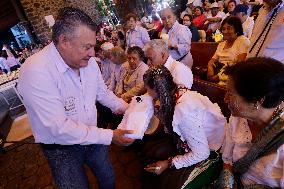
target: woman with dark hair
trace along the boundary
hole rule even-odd
[[[211,59],[208,64],[208,71],[207,76],[209,81],[215,82],[221,85],[226,85],[227,75],[223,73],[227,66],[231,66],[241,61],[245,60],[249,49],[250,43],[249,39],[243,35],[243,30],[241,20],[237,17],[228,17],[224,19],[221,25],[221,31],[223,35],[223,42],[219,43],[219,44],[215,53]]]
[[[204,15],[204,11],[202,7],[198,6],[194,8],[194,12],[195,18],[194,16],[192,23],[193,21],[193,23],[199,30],[203,29],[205,20],[206,20],[206,16]]]
[[[227,87],[227,92],[224,99],[230,109],[232,114],[226,127],[226,132],[223,147],[223,154],[224,168],[220,178],[221,188],[233,188],[234,182],[239,186],[241,185],[245,188],[284,188],[284,133],[283,104],[284,96],[284,64],[272,58],[257,57],[259,58],[252,58],[228,68],[226,72],[229,76]]]
[[[116,88],[116,95],[122,98],[127,102],[130,102],[132,97],[144,94],[146,90],[145,91],[143,80],[143,76],[147,69],[148,71],[148,67],[143,61],[143,60],[145,56],[143,51],[140,47],[136,46],[132,46],[134,47],[130,47],[127,51],[127,56],[128,62],[124,64],[121,79]]]
[[[199,33],[197,28],[192,22],[192,16],[191,16],[187,14],[186,13],[183,17],[183,25],[187,26],[190,30],[192,34],[191,42],[198,42],[200,38]]]
[[[144,170],[161,176],[157,188],[169,188],[173,189],[177,188],[181,188],[194,168],[204,160],[208,158],[211,150],[217,151],[221,146],[223,140],[224,126],[226,121],[218,105],[211,102],[207,97],[183,87],[178,87],[174,82],[170,72],[165,66],[154,66],[145,73],[143,78],[148,94],[152,97],[154,101],[159,100],[160,102],[160,106],[156,114],[163,126],[166,133],[165,136],[168,136],[175,147],[175,149],[167,154],[160,152],[160,148],[158,147],[165,148],[164,144],[158,143],[151,146],[148,153],[145,155],[156,162],[147,166]],[[208,175],[208,179],[203,184],[209,183],[212,175]],[[155,151],[152,149],[158,149]]]

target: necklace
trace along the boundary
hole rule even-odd
[[[280,117],[281,113],[283,112],[283,108],[281,108],[281,104],[279,104],[273,112],[271,119],[271,121],[276,120],[274,119]]]

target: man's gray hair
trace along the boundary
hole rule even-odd
[[[97,31],[97,26],[93,20],[83,11],[77,8],[70,7],[66,7],[59,10],[58,14],[52,29],[52,39],[55,44],[57,44],[59,39],[59,36],[64,33],[64,34],[72,36],[72,35],[77,28],[78,27],[82,25],[86,26],[93,31]]]
[[[157,50],[161,52],[168,52],[168,46],[166,42],[162,39],[155,39],[151,40],[151,41],[147,43],[146,48],[146,50],[151,49],[155,51]]]

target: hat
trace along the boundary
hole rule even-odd
[[[109,42],[106,42],[102,44],[101,47],[102,50],[105,51],[112,49],[114,46],[113,44]]]
[[[242,12],[246,14],[247,14],[247,12],[249,8],[247,5],[243,4],[238,4],[235,8],[233,12],[233,14],[239,13]]]
[[[211,4],[210,8],[219,8],[218,4],[219,3],[215,2]]]
[[[194,2],[194,0],[188,0],[188,3],[185,5],[188,5]]]

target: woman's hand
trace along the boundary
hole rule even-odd
[[[164,161],[159,161],[155,163],[149,165],[145,168],[144,169],[149,172],[154,173],[158,175],[159,175],[163,172],[168,168],[169,168],[169,160],[162,160]]]

